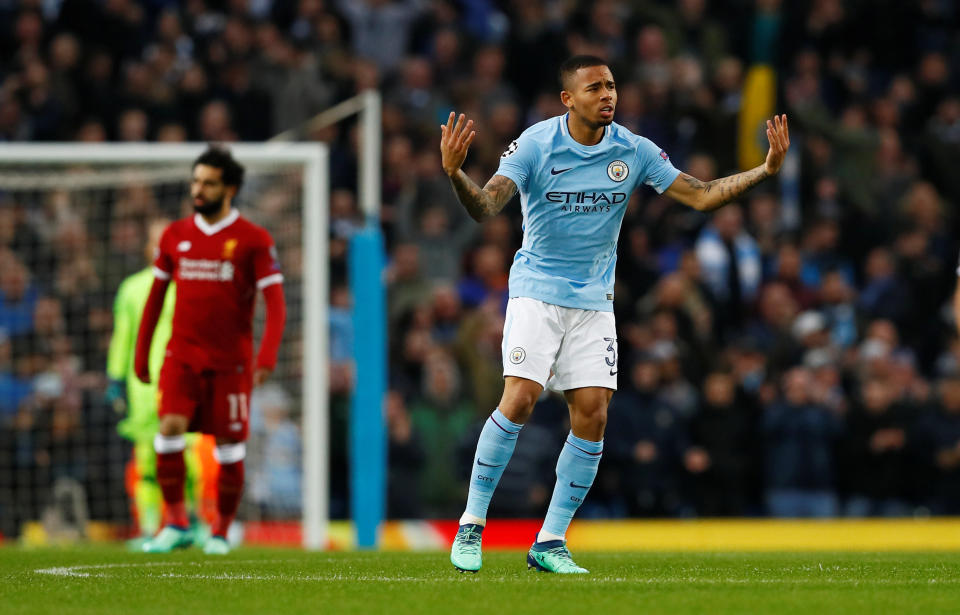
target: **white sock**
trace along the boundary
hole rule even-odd
[[[459,521],[459,525],[470,524],[485,526],[485,518],[477,517],[466,512],[464,512]]]
[[[555,540],[565,540],[565,537],[552,534],[543,530],[539,530],[537,538],[537,542],[543,542]]]

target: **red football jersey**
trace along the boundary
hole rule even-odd
[[[241,217],[235,208],[225,218],[211,226],[199,214],[171,223],[162,235],[154,265],[154,275],[160,279],[176,281],[176,297],[171,338],[165,353],[197,369],[230,369],[241,367],[248,369],[252,366],[253,344],[253,317],[257,291],[283,281],[273,240],[266,230]]]

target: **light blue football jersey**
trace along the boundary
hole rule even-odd
[[[601,141],[593,146],[581,145],[570,136],[565,115],[539,122],[527,129],[503,153],[497,174],[510,178],[519,188],[523,219],[523,241],[510,270],[509,297],[529,297],[559,306],[612,312],[617,242],[626,206],[633,191],[641,183],[649,185],[660,193],[667,189],[679,174],[666,153],[652,142],[615,123],[606,127]]]

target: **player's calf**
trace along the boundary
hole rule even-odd
[[[243,442],[218,443],[213,454],[220,466],[217,481],[217,502],[218,518],[213,529],[213,537],[221,539],[226,545],[226,536],[230,525],[236,515],[243,489],[245,472],[244,465],[246,446]]]

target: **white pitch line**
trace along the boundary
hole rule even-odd
[[[94,570],[124,568],[187,566],[202,567],[215,562],[191,562],[140,562],[78,565],[37,569],[33,573],[57,576],[84,577],[106,577],[104,573],[94,574],[83,572],[85,570]],[[274,560],[236,560],[230,563],[237,564],[278,563],[291,563],[299,560],[272,559]]]
[[[960,584],[960,578],[933,578],[912,580],[894,579],[873,579],[803,578],[781,579],[753,578],[658,577],[650,578],[602,577],[589,576],[582,579],[591,583],[656,585],[661,584],[744,585],[756,584],[767,585],[809,585],[818,584],[864,586],[872,585],[901,586],[923,584]],[[328,574],[327,575],[236,573],[220,573],[210,574],[197,571],[197,573],[165,572],[157,574],[154,578],[235,581],[371,582],[387,583],[484,582],[502,583],[515,581],[515,578],[481,576],[436,576],[428,577]],[[303,563],[303,560],[237,560],[228,562],[143,562],[81,565],[44,568],[34,570],[35,574],[80,578],[108,578],[105,572],[92,573],[87,570],[103,570],[127,568],[168,567],[188,566],[196,568],[226,563],[235,564],[252,564]],[[552,575],[530,575],[530,578],[546,578]]]

